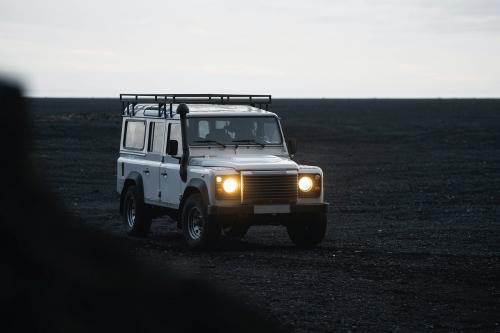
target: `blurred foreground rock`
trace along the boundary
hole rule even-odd
[[[2,117],[0,137],[3,147],[0,169],[2,177],[2,188],[0,192],[0,229],[3,237],[0,254],[1,260],[0,289],[2,313],[2,331],[79,332],[148,332],[152,331],[183,332],[268,332],[278,330],[275,325],[262,319],[236,301],[228,298],[199,281],[182,279],[174,275],[157,272],[131,259],[127,252],[127,242],[87,228],[65,217],[43,185],[30,158],[31,139],[28,116],[24,108],[20,90],[0,83],[0,95]]]

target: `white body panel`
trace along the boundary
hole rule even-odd
[[[159,202],[159,195],[160,187],[159,189],[160,171],[160,161],[144,160],[143,168],[142,172],[143,180],[144,192],[144,196],[145,200],[153,202]]]
[[[203,157],[195,157],[190,160],[190,165],[193,165],[205,167],[224,167],[231,168],[235,170],[298,170],[298,164],[291,160],[283,157],[265,154],[259,155],[255,154],[248,154],[225,155],[210,157],[211,156]]]
[[[160,170],[161,175],[160,179],[161,199],[161,203],[168,207],[175,208],[179,207],[180,200],[180,196],[183,191],[181,191],[181,184],[182,182],[179,174],[179,170],[180,166],[178,160],[170,158],[166,158],[166,163],[161,163]]]

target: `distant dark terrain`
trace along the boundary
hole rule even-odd
[[[219,250],[194,254],[185,246],[180,233],[167,218],[155,220],[150,238],[129,238],[131,255],[162,269],[174,269],[183,275],[201,277],[269,317],[298,332],[326,331],[385,330],[500,331],[500,100],[275,100],[271,109],[281,116],[286,135],[299,141],[298,162],[322,166],[325,173],[326,200],[331,203],[328,232],[325,241],[315,250],[296,250],[282,227],[254,227],[243,241],[224,239]],[[85,99],[28,99],[27,103],[32,116],[35,135],[34,158],[46,183],[69,213],[84,223],[120,237],[126,238],[118,212],[115,173],[121,126],[120,105],[117,100]]]

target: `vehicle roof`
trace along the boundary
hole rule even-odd
[[[223,116],[276,116],[276,114],[262,109],[246,105],[234,105],[212,104],[187,104],[189,111],[186,117],[200,117]],[[145,118],[158,118],[158,105],[148,104],[138,104],[134,106],[135,116],[130,116],[125,113],[125,117],[138,118],[136,117]],[[178,119],[180,118],[176,111],[179,104],[172,104],[172,118],[170,118],[169,113],[170,108],[167,104],[167,119]]]

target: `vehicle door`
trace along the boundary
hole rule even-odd
[[[144,159],[146,155],[146,143],[147,125],[145,120],[133,119],[127,119],[124,123],[120,154],[118,169],[118,172],[123,182],[127,176],[135,172],[144,176],[145,164],[146,163]]]
[[[165,139],[165,130],[166,126],[164,121],[158,120],[160,121],[150,121],[148,131],[148,142],[142,175],[143,180],[145,201],[153,203],[160,201],[160,166],[164,149]]]
[[[166,153],[160,166],[160,180],[161,202],[170,207],[177,208],[180,202],[181,188],[181,184],[182,184],[179,172],[180,168],[180,162],[182,154],[182,144],[180,123],[174,121],[169,123],[167,128]],[[177,144],[177,149],[171,149]]]

